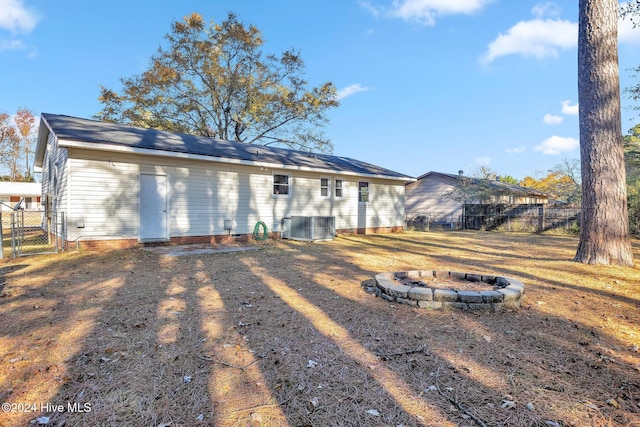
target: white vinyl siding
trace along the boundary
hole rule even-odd
[[[422,179],[411,183],[406,186],[406,213],[408,220],[418,215],[430,214],[438,216],[444,216],[449,215],[456,222],[462,214],[462,203],[454,200],[445,195],[451,192],[455,189],[456,180],[445,176],[435,175],[429,175]]]
[[[75,149],[70,149],[69,169],[73,175],[68,186],[74,209],[68,212],[68,239],[72,241],[76,239],[91,240],[128,238],[137,240],[139,232],[138,206],[139,200],[139,177],[141,173],[163,174],[168,176],[169,216],[170,237],[202,236],[230,234],[224,227],[224,220],[232,220],[231,234],[251,234],[258,221],[266,222],[269,232],[279,231],[282,218],[289,216],[336,216],[336,229],[356,229],[358,225],[358,177],[341,176],[343,197],[321,197],[319,189],[321,173],[280,170],[268,171],[254,166],[234,165],[203,161],[174,159],[133,154],[123,154]],[[371,196],[366,215],[367,227],[396,227],[404,225],[404,184],[399,180],[368,179]],[[289,176],[289,197],[273,197],[274,174]],[[84,228],[75,227],[79,221],[84,222]]]
[[[58,213],[63,213],[67,214],[69,208],[68,175],[68,149],[58,147],[57,141],[53,134],[49,134],[47,144],[47,150],[42,172],[42,194],[55,199],[55,203],[51,203],[53,209]]]
[[[68,214],[68,239],[72,241],[78,238],[94,240],[128,238],[138,238],[139,167],[131,164],[87,161],[82,159],[72,158],[69,165],[73,175],[70,181],[70,191],[72,202],[72,209]],[[84,228],[76,228],[77,222],[83,222]]]

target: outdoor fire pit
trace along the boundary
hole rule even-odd
[[[388,301],[430,309],[454,308],[466,310],[478,310],[499,312],[505,307],[520,307],[522,298],[524,294],[524,285],[514,278],[481,274],[433,270],[390,272],[380,273],[375,276],[376,284],[376,295]]]

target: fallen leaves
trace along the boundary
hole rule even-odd
[[[516,402],[512,400],[503,399],[501,407],[505,409],[515,409],[516,405]]]
[[[620,408],[620,404],[613,398],[606,400],[606,402],[607,404],[617,409]]]
[[[49,424],[50,420],[50,417],[46,416],[36,417],[36,423],[39,425],[45,425]]]
[[[389,262],[389,249],[371,245],[372,238],[355,236],[324,245],[286,245],[270,248],[267,257],[196,257],[164,267],[147,255],[136,267],[135,278],[127,276],[120,291],[94,307],[95,300],[75,298],[76,294],[103,292],[104,283],[140,254],[136,251],[94,257],[92,282],[72,282],[67,291],[31,270],[21,279],[46,283],[65,305],[50,316],[14,323],[5,307],[2,323],[12,352],[2,354],[5,375],[24,394],[20,379],[34,373],[32,384],[49,384],[59,390],[52,400],[75,401],[78,390],[85,390],[89,399],[103,398],[104,410],[85,415],[87,424],[108,425],[108,412],[120,418],[138,402],[122,408],[122,392],[159,390],[165,392],[147,408],[155,416],[148,426],[209,425],[249,425],[262,416],[262,425],[327,425],[357,414],[354,424],[383,425],[437,425],[433,420],[404,414],[390,398],[383,384],[373,381],[392,369],[395,381],[421,392],[419,400],[431,405],[453,424],[478,425],[472,414],[492,425],[534,424],[549,427],[588,425],[599,416],[621,425],[638,413],[638,373],[640,369],[637,309],[636,293],[592,293],[580,306],[599,307],[598,313],[585,311],[574,317],[574,288],[557,285],[578,283],[586,290],[600,286],[584,267],[563,261],[567,254],[547,255],[553,262],[540,261],[536,269],[527,270],[527,256],[518,242],[508,242],[508,256],[521,251],[524,255],[514,258],[514,271],[534,277],[528,298],[533,308],[476,316],[469,313],[419,312],[395,303],[393,311],[378,300],[359,299],[360,279],[369,279],[369,273],[425,263],[423,247],[432,235],[401,234],[402,243],[408,250]],[[306,306],[319,310],[344,327],[373,356],[358,364],[333,336],[318,334],[314,323],[304,315]],[[307,299],[298,312],[265,285],[280,280]],[[96,324],[70,344],[64,330],[90,308],[98,310],[88,318]],[[179,326],[175,343],[156,339],[166,322]],[[435,239],[433,247],[465,245],[456,235]],[[624,283],[637,283],[638,272],[626,270],[619,273],[612,267],[605,274],[630,276]],[[507,236],[485,233],[479,237],[499,246]],[[51,350],[34,339],[30,334],[56,338]],[[175,298],[160,318],[157,304],[169,295]],[[47,269],[64,278],[70,265],[53,265]],[[161,286],[149,271],[162,271],[168,285]],[[213,277],[195,285],[199,270]],[[538,244],[553,252],[556,246],[548,244],[546,235]],[[35,301],[19,299],[30,314]],[[454,401],[469,411],[451,412]],[[432,376],[439,364],[443,366],[439,380]],[[69,415],[67,426],[83,422]],[[554,279],[545,281],[541,271],[549,272]],[[49,425],[59,425],[59,419],[53,415]],[[328,281],[330,271],[340,286]],[[54,365],[60,372],[43,370]],[[341,295],[340,305],[334,302],[335,295]],[[26,425],[12,418],[12,425]],[[176,303],[183,299],[188,310]],[[477,238],[467,232],[463,239]],[[540,309],[535,301],[547,302]]]
[[[591,409],[598,410],[599,410],[598,406],[593,403],[589,401],[585,401],[587,402],[584,402],[585,406]]]

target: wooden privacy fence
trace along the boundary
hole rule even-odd
[[[580,206],[550,206],[543,204],[528,205],[488,204],[467,204],[464,209],[465,215],[455,215],[447,213],[431,212],[415,216],[407,221],[407,225],[414,228],[426,230],[441,229],[469,229],[493,231],[532,232],[541,232],[557,230],[563,232],[570,232],[579,230]]]
[[[465,206],[464,228],[471,229],[510,231],[519,231],[542,232],[554,230],[560,230],[569,231],[578,229],[581,209],[575,206],[549,206],[545,204],[527,205],[477,205],[469,204]]]

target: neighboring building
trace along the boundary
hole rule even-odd
[[[10,211],[22,201],[20,207],[26,210],[36,210],[41,209],[41,201],[42,187],[40,183],[24,182],[10,182],[0,181],[0,206],[3,211]]]
[[[124,247],[146,242],[194,243],[215,241],[227,235],[250,235],[259,221],[265,222],[270,232],[279,232],[284,218],[292,216],[333,216],[337,231],[366,233],[403,230],[405,217],[404,198],[406,181],[414,180],[402,174],[350,158],[232,142],[43,113],[41,119],[35,162],[36,170],[42,172],[42,191],[49,212],[64,213],[67,226],[65,239],[69,242],[79,242],[82,246],[115,245]]]
[[[419,177],[416,181],[407,183],[405,193],[405,209],[408,220],[420,215],[430,215],[433,221],[450,224],[457,224],[461,221],[464,214],[464,202],[454,200],[449,196],[461,182],[463,179],[472,184],[479,184],[495,189],[495,195],[489,200],[467,200],[466,204],[481,204],[485,203],[515,205],[537,205],[549,203],[550,195],[530,188],[477,178],[463,176],[461,172],[457,175],[431,171]]]

